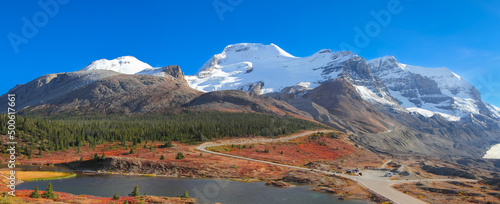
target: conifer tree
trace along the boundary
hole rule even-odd
[[[120,198],[116,192],[113,197],[114,200],[119,200]]]
[[[178,152],[177,157],[176,155],[176,159],[184,159],[185,157],[182,152]]]
[[[136,185],[134,189],[129,195],[130,196],[135,197],[140,196],[138,185]]]
[[[34,190],[35,191],[31,193],[30,197],[33,198],[40,198],[41,196],[39,193],[39,189],[37,184]]]
[[[164,147],[173,147],[172,141],[170,140],[169,140],[165,143]]]
[[[190,198],[188,194],[188,192],[186,189],[184,193],[182,196],[179,197],[184,198]]]
[[[42,198],[55,199],[55,193],[53,192],[53,188],[51,183],[49,181],[49,183],[45,192],[40,196],[44,197]]]

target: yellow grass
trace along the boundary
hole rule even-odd
[[[216,146],[208,147],[207,150],[217,152],[228,152],[230,150],[229,147],[231,145],[225,145],[223,146]]]
[[[19,179],[24,181],[43,180],[66,178],[76,176],[75,174],[64,172],[60,172],[40,171],[16,171],[16,179]],[[10,171],[0,171],[0,173],[7,175],[10,175]]]

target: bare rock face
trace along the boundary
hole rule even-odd
[[[272,186],[274,187],[285,188],[294,187],[296,186],[282,181],[268,181],[270,182],[266,182],[267,187],[268,186]]]
[[[51,101],[56,101],[60,100],[76,90],[100,80],[110,77],[121,75],[122,74],[112,71],[101,70],[97,71],[83,71],[67,73],[51,74],[39,77],[31,81],[26,84],[18,85],[11,89],[8,93],[11,94],[16,94],[17,99],[16,104],[17,109],[42,105],[51,103]],[[2,111],[6,111],[7,97],[0,97]]]
[[[347,52],[332,53],[329,49],[321,51],[310,58],[300,60],[281,51],[275,46],[251,45],[272,50],[276,55],[263,61],[242,52],[255,52],[247,45],[227,47],[234,54],[250,61],[255,60],[269,69],[280,68],[280,71],[293,70],[275,77],[284,77],[283,84],[290,80],[289,87],[273,86],[275,92],[270,92],[269,87],[275,79],[246,61],[227,66],[228,73],[235,71],[240,78],[234,83],[242,83],[229,88],[239,89],[204,93],[189,87],[184,75],[179,66],[173,65],[160,68],[148,68],[134,74],[122,74],[111,70],[93,69],[76,72],[44,75],[26,84],[15,86],[8,94],[17,94],[17,108],[25,112],[45,114],[56,114],[68,112],[97,113],[103,114],[118,113],[126,114],[176,112],[183,110],[255,112],[278,115],[288,115],[307,120],[313,120],[352,134],[351,139],[357,143],[376,152],[391,154],[423,154],[444,157],[469,157],[480,158],[492,144],[500,143],[500,113],[489,105],[482,102],[479,91],[470,84],[446,68],[431,69],[438,74],[427,73],[428,69],[398,63],[394,57],[385,57],[368,61],[354,54]],[[216,55],[198,75],[198,79],[211,79],[197,84],[201,87],[214,83],[209,76],[227,61],[226,55]],[[0,112],[6,110],[7,98],[4,94],[0,99]],[[311,79],[316,81],[302,81],[302,74],[306,75],[308,71],[315,74]],[[278,65],[272,59],[282,60],[287,58],[290,62]],[[427,114],[413,109],[425,109],[433,114]],[[251,80],[243,81],[249,75],[255,76]],[[451,121],[449,116],[459,118]],[[264,96],[259,94],[268,91]],[[320,59],[321,63],[313,62]],[[474,111],[467,110],[470,106]],[[105,64],[110,61],[101,61]],[[223,79],[217,79],[222,83]]]
[[[183,176],[195,178],[234,178],[239,176],[239,174],[235,172],[221,170],[208,168],[204,170],[187,165],[178,165],[170,163],[166,163],[151,161],[143,161],[129,158],[117,157],[108,157],[104,159],[97,159],[78,162],[72,162],[64,164],[69,168],[77,170],[86,170],[102,172],[118,172],[138,174],[151,174],[168,176],[173,177],[178,177]]]
[[[161,77],[145,75],[115,75],[117,76],[108,77],[71,91],[61,97],[55,98],[38,105],[27,108],[25,111],[34,111],[47,114],[54,114],[71,111],[88,112],[95,112],[103,114],[118,113],[158,113],[177,110],[179,106],[199,96],[201,93],[192,89],[186,85],[180,83],[176,80]]]
[[[353,85],[342,79],[339,79],[325,82],[317,88],[307,91],[300,97],[293,97],[289,92],[290,88],[279,94],[270,94],[273,98],[283,100],[298,109],[308,113],[318,121],[344,131],[353,132],[364,133],[383,132],[388,130],[391,126],[388,121],[389,119],[385,117],[377,111],[368,103],[363,100],[356,90]]]
[[[264,86],[264,82],[256,82],[254,83],[250,83],[245,85],[241,87],[240,88],[239,90],[250,92],[250,93],[259,95],[261,92],[262,87]]]
[[[460,169],[453,168],[449,167],[441,167],[429,166],[425,165],[421,168],[427,172],[438,175],[449,176],[456,176],[469,179],[477,179],[477,177],[473,174],[464,170]]]
[[[122,74],[114,71],[104,70],[92,70],[58,74],[45,75],[23,85],[18,85],[9,92],[18,96],[17,106],[21,113],[30,113],[42,115],[48,115],[66,113],[110,114],[115,113],[128,114],[178,112],[182,110],[207,111],[257,112],[283,116],[288,115],[299,118],[313,121],[312,117],[308,114],[295,108],[287,103],[263,96],[241,91],[222,91],[207,93],[203,93],[189,87],[179,66],[173,65],[154,70],[165,73],[160,75],[134,74]],[[4,100],[7,105],[6,97],[2,97],[0,101]],[[258,89],[259,83],[251,89]]]
[[[180,81],[187,84],[184,73],[183,73],[178,65],[168,65],[170,66],[163,67],[164,73],[169,76],[171,76]]]
[[[81,112],[95,112],[103,114],[116,113],[157,113],[178,110],[181,105],[201,95],[201,92],[195,90],[190,88],[184,78],[184,75],[179,66],[174,65],[163,67],[161,71],[165,73],[160,76],[123,74],[118,72],[106,70],[87,70],[67,73],[51,74],[40,77],[26,84],[19,85],[10,90],[9,94],[17,94],[17,102],[16,107],[23,112],[32,112],[42,114],[55,114],[74,111]],[[6,97],[1,97],[0,101],[5,101],[0,107],[6,106]]]
[[[306,112],[299,110],[285,102],[271,98],[266,96],[262,96],[247,92],[232,90],[228,90],[226,91],[218,91],[206,93],[183,105],[183,107],[193,110],[229,111],[254,112],[266,113],[276,115],[290,115],[299,118],[309,120],[313,120],[313,118]]]

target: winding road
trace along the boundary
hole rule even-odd
[[[226,141],[218,143],[210,142],[204,143],[195,148],[199,150],[211,154],[234,158],[263,163],[294,169],[312,171],[320,172],[326,174],[347,178],[357,182],[362,186],[388,199],[397,204],[426,204],[422,201],[392,188],[393,185],[405,183],[411,183],[423,181],[427,181],[431,182],[436,181],[452,181],[473,182],[477,182],[477,180],[463,179],[433,179],[411,180],[391,180],[387,177],[384,177],[384,171],[379,171],[373,170],[367,171],[363,171],[363,176],[353,176],[325,171],[276,163],[267,161],[232,155],[210,151],[205,148],[209,147],[233,144],[237,145],[242,144],[262,143],[269,142],[282,142],[291,140],[312,134],[319,131],[309,131],[295,135],[273,139],[269,138],[261,139],[240,139],[237,141]],[[318,130],[324,132],[333,132],[330,130]],[[386,165],[389,161],[385,163]]]

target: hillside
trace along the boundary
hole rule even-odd
[[[221,53],[215,55],[201,67],[196,75],[186,77],[179,66],[153,67],[130,56],[109,60],[103,59],[95,61],[79,71],[42,76],[26,84],[18,85],[8,92],[18,95],[17,108],[25,115],[62,115],[157,114],[178,113],[189,111],[252,112],[281,116],[289,116],[324,124],[351,134],[351,140],[376,152],[400,155],[430,155],[446,158],[467,157],[480,158],[492,144],[500,143],[500,109],[481,100],[481,95],[475,87],[447,68],[427,68],[399,63],[392,55],[367,61],[353,52],[322,50],[308,57],[295,57],[273,44],[268,45],[249,43],[228,45]],[[0,99],[0,110],[5,110],[6,96]]]

